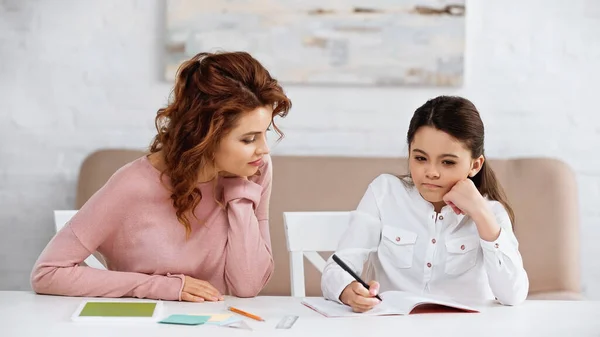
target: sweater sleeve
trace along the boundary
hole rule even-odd
[[[513,232],[511,222],[507,212],[499,202],[494,202],[492,208],[497,221],[501,229],[499,237],[495,240],[490,242],[481,239],[480,242],[483,249],[483,255],[486,269],[491,289],[499,302],[505,305],[514,305],[522,303],[526,299],[529,289],[529,281],[528,276],[523,266],[522,258],[518,248],[519,245],[516,237]]]
[[[31,284],[34,291],[41,294],[95,297],[132,297],[171,300],[179,300],[184,280],[184,275],[149,275],[140,273],[103,270],[79,265],[102,244],[109,239],[114,230],[123,224],[127,217],[127,211],[136,199],[135,191],[126,177],[118,171],[77,213],[66,226],[53,237],[39,257],[31,274]]]
[[[356,210],[351,212],[349,227],[341,239],[335,254],[359,275],[362,273],[364,264],[370,253],[376,251],[379,243],[382,229],[380,213],[377,198],[377,191],[382,180],[381,175],[371,183],[362,198]],[[330,257],[325,265],[321,281],[321,289],[325,298],[342,304],[340,297],[343,291],[354,279],[352,276],[345,271]]]
[[[269,280],[274,269],[274,263],[272,254],[268,219],[272,177],[272,170],[270,157],[264,156],[265,163],[261,169],[261,173],[256,182],[252,179],[248,180],[241,178],[224,178],[224,198],[227,208],[227,215],[229,222],[228,240],[226,248],[225,281],[232,294],[239,297],[252,297],[257,295]]]

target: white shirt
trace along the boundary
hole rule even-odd
[[[484,300],[497,299],[501,304],[514,305],[524,301],[528,293],[529,283],[509,217],[502,204],[496,201],[488,201],[501,230],[499,237],[493,243],[480,239],[476,226],[470,217],[455,214],[449,206],[444,206],[439,214],[434,211],[433,205],[425,200],[414,186],[407,186],[397,177],[386,174],[379,176],[370,184],[357,209],[352,212],[349,228],[339,243],[336,255],[360,275],[366,262],[368,281],[374,279],[380,283],[380,292],[391,290],[401,290],[421,294],[430,294],[450,297],[455,299]],[[338,301],[342,291],[354,279],[330,258],[323,272],[321,286],[325,298]]]

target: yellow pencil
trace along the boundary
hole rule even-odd
[[[258,321],[266,321],[260,317],[244,311],[230,306],[229,308],[228,306],[228,310],[233,312],[247,317]]]

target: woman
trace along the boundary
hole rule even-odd
[[[200,53],[184,63],[179,69],[171,101],[168,106],[159,110],[156,119],[157,134],[150,148],[150,153],[122,167],[109,180],[78,212],[66,226],[52,239],[35,264],[31,278],[33,288],[37,293],[73,296],[129,297],[203,302],[222,300],[224,293],[246,298],[256,296],[269,280],[273,270],[268,218],[272,171],[266,135],[271,124],[281,134],[273,122],[275,116],[285,117],[292,105],[278,83],[259,62],[244,52],[230,53]],[[79,264],[94,251],[101,253],[107,262],[107,270],[97,270]]]

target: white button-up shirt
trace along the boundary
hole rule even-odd
[[[501,230],[499,237],[493,243],[480,239],[476,226],[470,217],[455,214],[449,206],[443,207],[440,213],[436,213],[432,204],[423,199],[414,186],[407,186],[397,177],[386,174],[379,176],[370,184],[357,209],[352,212],[349,228],[339,243],[336,255],[360,275],[365,264],[367,280],[373,279],[381,284],[380,292],[391,290],[401,290],[421,294],[433,294],[457,299],[482,300],[497,299],[501,304],[514,305],[524,301],[528,293],[529,283],[508,214],[498,201],[488,201]],[[342,291],[354,279],[330,258],[322,274],[322,290],[325,298],[338,301]]]

